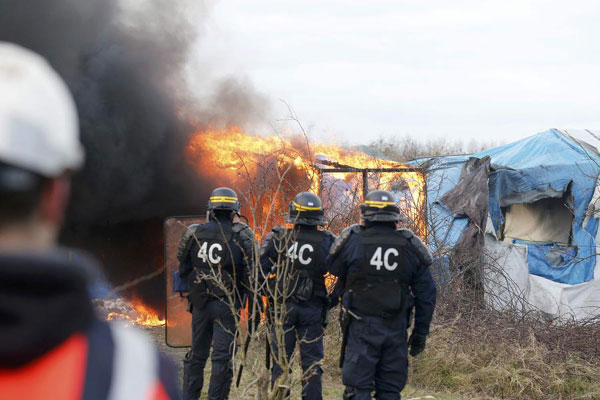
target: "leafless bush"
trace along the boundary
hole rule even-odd
[[[409,135],[402,136],[380,136],[369,144],[369,148],[372,153],[378,156],[391,160],[401,162],[405,162],[422,157],[435,157],[460,154],[470,154],[482,151],[486,149],[494,147],[499,144],[493,141],[485,142],[481,142],[474,139],[466,143],[459,140],[451,141],[445,138],[441,137],[424,141],[420,141]]]
[[[529,304],[525,293],[521,292],[503,262],[496,254],[488,254],[477,262],[453,264],[459,262],[450,254],[443,254],[448,263],[444,266],[443,282],[439,282],[438,297],[432,330],[425,353],[413,360],[410,375],[410,383],[430,389],[462,393],[471,398],[484,398],[493,397],[523,399],[557,399],[600,398],[600,387],[597,383],[600,378],[600,317],[582,321],[554,319]],[[474,270],[476,276],[482,277],[485,290],[485,300],[483,304],[467,273]]]
[[[211,273],[200,276],[200,280],[210,281],[226,294],[221,298],[229,307],[235,318],[236,336],[238,340],[237,353],[234,359],[234,381],[243,368],[244,375],[239,388],[234,388],[235,398],[253,398],[263,400],[282,400],[288,398],[290,390],[308,378],[314,371],[315,365],[304,374],[291,373],[291,367],[298,358],[298,350],[294,351],[289,358],[284,350],[286,330],[285,323],[287,316],[286,301],[294,290],[296,282],[291,260],[286,252],[295,238],[291,234],[285,236],[276,249],[278,258],[274,261],[272,270],[265,270],[260,266],[258,242],[254,245],[253,254],[248,258],[252,260],[251,273],[244,285],[247,293],[251,298],[251,307],[240,310],[239,306],[247,300],[225,283],[220,268],[214,268]],[[249,158],[240,157],[240,168],[237,182],[228,182],[238,193],[245,205],[244,212],[251,227],[260,238],[264,238],[273,226],[284,224],[289,202],[296,193],[310,189],[315,173],[310,164],[299,167],[283,160],[282,155],[299,150],[286,148],[286,141],[281,141],[281,148],[275,150],[270,154]],[[270,353],[271,363],[277,365],[284,372],[271,386],[271,372],[266,363],[267,353]],[[266,343],[266,349],[255,345],[247,347],[255,357],[246,357],[246,343],[259,343]],[[254,329],[250,329],[249,321],[263,321]],[[298,337],[298,342],[306,339]]]
[[[594,317],[585,320],[552,316],[539,309],[529,302],[528,293],[516,283],[513,269],[503,247],[496,251],[487,246],[468,257],[458,257],[446,235],[449,222],[439,218],[428,221],[430,245],[435,249],[437,264],[432,267],[438,286],[438,296],[433,326],[426,352],[414,361],[411,375],[412,383],[432,389],[466,393],[469,397],[492,397],[530,399],[548,399],[600,398],[600,387],[597,383],[600,373],[600,318]],[[482,231],[485,240],[496,241],[490,234]],[[435,193],[436,188],[428,181],[430,192]],[[444,180],[445,176],[441,174],[437,179]]]

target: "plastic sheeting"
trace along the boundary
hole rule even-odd
[[[483,244],[483,234],[487,221],[488,209],[487,211],[488,197],[488,191],[487,178],[490,168],[490,159],[486,157],[482,159],[471,158],[464,164],[459,181],[456,186],[445,194],[439,201],[447,206],[455,216],[463,216],[467,218],[469,222],[466,228],[461,234],[460,241],[455,244],[455,253],[460,253],[460,259],[470,259],[473,252],[479,252]],[[465,193],[470,193],[466,197]]]
[[[600,270],[596,262],[598,229],[600,213],[600,194],[597,188],[597,181],[600,170],[600,156],[596,148],[559,130],[550,130],[522,140],[469,156],[456,156],[414,161],[412,165],[419,165],[427,169],[427,197],[430,227],[429,243],[433,251],[442,256],[455,247],[462,234],[469,225],[469,219],[464,215],[452,213],[450,209],[440,202],[441,197],[457,185],[463,165],[471,157],[482,158],[488,155],[491,159],[492,171],[488,177],[489,194],[488,205],[490,223],[486,227],[486,250],[490,241],[495,241],[506,259],[505,267],[519,284],[520,290],[527,292],[527,299],[545,312],[555,315],[568,312],[578,318],[589,314],[600,297],[597,285],[600,280]],[[536,233],[534,223],[525,228],[523,221],[505,221],[503,207],[546,199],[559,198],[568,199],[572,214],[570,222],[559,216],[553,221],[543,221],[551,224],[552,229],[543,228]],[[496,242],[494,236],[502,233],[528,240],[517,241],[513,243]],[[518,206],[509,212],[509,218],[515,217],[512,211],[521,211]],[[586,137],[599,138],[589,132],[585,132]],[[536,241],[550,239],[548,243]]]
[[[560,283],[576,284],[591,281],[594,277],[593,270],[589,268],[583,268],[586,266],[585,261],[579,254],[579,248],[570,246],[565,246],[554,243],[533,243],[521,241],[514,241],[515,243],[524,245],[528,247],[528,255],[527,259],[530,273]]]
[[[439,199],[456,186],[460,178],[463,167],[468,157],[458,156],[453,157],[446,157],[432,160],[429,164],[424,167],[427,169],[427,204],[430,237],[429,243],[434,251],[441,248],[453,248],[458,241],[462,233],[466,229],[468,222],[468,218],[463,215],[453,215],[451,211],[446,206],[439,202]],[[413,164],[419,164],[418,161]]]
[[[484,242],[484,258],[486,267],[484,271],[484,286],[486,303],[499,310],[508,309],[522,309],[527,306],[520,300],[529,298],[530,293],[529,274],[527,262],[527,246],[511,244],[498,241],[492,235],[486,234]]]
[[[590,146],[584,145],[557,130],[550,130],[521,140],[469,156],[456,156],[437,159],[429,163],[428,194],[428,202],[432,227],[431,241],[437,248],[441,244],[447,248],[453,247],[467,225],[462,215],[454,215],[438,200],[456,185],[463,165],[470,157],[482,158],[490,155],[493,170],[488,177],[489,192],[489,213],[496,233],[501,231],[506,223],[501,207],[520,203],[526,195],[532,201],[551,196],[562,197],[567,190],[571,192],[573,219],[571,227],[571,245],[577,248],[578,257],[569,265],[560,266],[569,273],[551,274],[542,274],[548,278],[556,277],[563,283],[578,284],[583,279],[589,280],[593,278],[596,261],[594,240],[598,227],[598,217],[589,215],[588,208],[596,187],[596,180],[600,171],[600,155]],[[540,268],[533,268],[531,273],[539,273]]]
[[[542,312],[554,317],[559,316],[562,320],[572,319],[581,320],[598,315],[600,311],[600,280],[592,280],[581,284],[573,285],[555,282],[529,273],[528,258],[528,246],[497,241],[490,235],[486,235],[484,251],[488,266],[484,272],[485,298],[488,304],[499,310],[503,309]]]
[[[495,172],[490,174],[489,181],[490,191],[489,210],[495,229],[499,230],[506,223],[500,207],[510,205],[510,198],[518,199],[520,194],[528,192],[563,193],[569,189],[572,196],[573,222],[571,228],[571,245],[577,248],[578,257],[571,263],[560,267],[570,273],[549,274],[543,273],[541,276],[551,279],[559,279],[558,282],[574,284],[581,283],[582,278],[588,280],[592,279],[596,262],[594,240],[598,226],[598,218],[586,218],[589,205],[596,187],[596,182],[600,169],[600,155],[590,146],[584,145],[557,130],[550,130],[522,140],[476,154],[477,158],[490,155]],[[542,269],[550,273],[551,265],[538,265]],[[531,273],[539,273],[540,268],[532,268]]]

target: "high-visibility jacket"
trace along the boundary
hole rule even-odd
[[[0,255],[0,322],[0,400],[20,399],[87,400],[103,399],[120,400],[165,400],[178,399],[176,367],[156,350],[150,338],[138,330],[126,326],[99,321],[94,315],[87,288],[90,265],[74,265],[66,261],[59,251],[48,255]]]

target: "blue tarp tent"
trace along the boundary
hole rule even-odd
[[[444,254],[443,250],[455,247],[471,221],[464,213],[453,213],[448,204],[444,204],[444,196],[456,187],[464,173],[466,163],[472,158],[483,160],[489,157],[490,170],[487,174],[487,197],[488,215],[484,233],[486,246],[505,255],[518,248],[524,259],[520,260],[536,288],[548,287],[549,296],[532,293],[532,282],[517,282],[521,292],[526,291],[535,306],[549,313],[558,313],[562,303],[566,308],[578,307],[567,299],[555,298],[587,283],[591,283],[600,278],[596,272],[596,240],[599,217],[596,213],[597,181],[600,174],[600,155],[595,145],[598,138],[591,131],[575,132],[552,129],[518,141],[471,155],[417,160],[413,162],[427,169],[428,207],[430,227],[430,243],[437,254]],[[584,296],[587,308],[591,300],[600,299],[600,291],[594,296]],[[476,193],[459,193],[466,198]],[[515,264],[517,260],[512,256],[510,263]]]

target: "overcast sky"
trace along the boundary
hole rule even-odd
[[[420,138],[449,137],[467,142],[473,138],[489,141],[510,141],[550,128],[600,128],[600,1],[531,1],[527,0],[469,1],[430,0],[426,1],[371,0],[367,1],[265,0],[223,0],[216,3],[197,58],[219,60],[217,67],[212,66],[215,74],[244,76],[273,102],[272,119],[284,117],[287,113],[278,100],[283,99],[291,104],[315,140],[325,140],[334,135],[350,143],[366,143],[380,135],[411,134]]]

